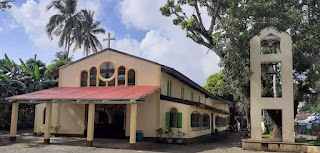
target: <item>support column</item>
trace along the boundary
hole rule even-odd
[[[56,126],[60,126],[60,121],[61,107],[61,103],[58,103],[57,106],[57,115],[56,122]],[[57,134],[58,134],[58,133],[57,132]]]
[[[131,104],[130,119],[130,141],[129,139],[130,147],[131,149],[135,149],[136,137],[136,128],[137,112],[137,104]]]
[[[34,118],[34,131],[33,129],[34,133],[33,131],[34,135],[37,135],[38,131],[37,126],[37,117],[38,119],[37,114],[37,106],[35,103],[34,110],[35,113]]]
[[[44,139],[44,143],[48,144],[50,143],[51,131],[51,127],[52,111],[52,103],[47,103],[46,106],[46,113],[45,124]]]
[[[19,104],[17,103],[13,103],[12,106],[11,124],[10,125],[10,141],[16,141],[17,126],[18,114]]]
[[[95,105],[94,103],[90,103],[89,105],[88,112],[88,118],[87,133],[87,145],[91,147],[93,146],[94,129],[94,121],[95,109]]]

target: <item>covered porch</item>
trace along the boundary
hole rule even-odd
[[[44,134],[44,143],[49,144],[51,136],[52,116],[52,104],[57,104],[57,113],[56,117],[58,122],[63,116],[60,116],[61,104],[88,104],[87,113],[87,119],[86,123],[87,127],[86,136],[86,141],[88,146],[93,146],[94,136],[94,127],[96,107],[97,105],[106,104],[122,104],[130,105],[129,124],[129,140],[130,148],[135,148],[136,140],[137,114],[138,103],[145,103],[142,99],[147,96],[158,91],[160,88],[160,86],[134,86],[130,87],[62,87],[49,89],[31,93],[27,94],[10,97],[6,98],[12,105],[11,125],[10,130],[10,141],[16,141],[17,130],[18,112],[20,103],[37,104],[46,104],[45,119],[45,124],[43,132]]]

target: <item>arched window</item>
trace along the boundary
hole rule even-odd
[[[172,108],[171,110],[170,108],[170,127],[177,128],[178,118],[178,112],[176,108]]]
[[[94,66],[92,69],[91,67],[90,74],[90,86],[96,86],[97,82],[96,79],[97,81],[97,70]]]
[[[87,71],[82,71],[81,76],[81,87],[86,87],[87,85],[88,74]]]
[[[114,79],[110,81],[108,81],[108,86],[115,86],[115,79]]]
[[[202,128],[203,130],[211,128],[210,127],[210,118],[208,114],[204,113],[202,116]]]
[[[261,49],[260,47],[261,51],[260,54],[277,54],[281,53],[280,46],[280,38],[278,38],[278,37],[271,34],[262,39],[260,43],[261,43],[260,45]]]
[[[122,66],[118,68],[118,86],[125,86],[125,78],[126,80],[125,75],[125,68]]]
[[[112,64],[108,62],[106,63],[104,63],[100,68],[100,74],[103,78],[108,79],[112,77],[114,75],[115,69],[113,65],[114,64]]]
[[[128,86],[135,86],[135,81],[136,83],[135,78],[135,71],[132,69],[131,68],[128,72]]]
[[[45,124],[46,116],[46,108],[44,108],[43,115],[43,124]]]
[[[179,111],[175,108],[171,108],[169,112],[166,113],[166,127],[177,128],[182,128],[182,114],[181,112],[177,112]]]
[[[99,86],[106,86],[106,82],[99,79]]]
[[[201,116],[199,112],[195,111],[193,113],[192,111],[191,118],[191,126],[192,130],[199,130],[200,128],[200,116]]]
[[[220,127],[220,118],[221,117],[217,116],[216,115],[215,122],[216,127]]]

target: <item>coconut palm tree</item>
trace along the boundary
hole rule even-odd
[[[71,63],[73,59],[73,56],[69,57],[68,56],[67,52],[61,51],[60,52],[56,52],[54,56],[55,56],[55,60],[54,58],[53,62],[62,61],[66,61],[66,63]]]
[[[76,10],[77,10],[77,0],[55,0],[48,5],[47,11],[48,10],[52,8],[58,11],[58,13],[54,15],[50,18],[49,22],[46,27],[46,31],[51,40],[53,36],[59,36],[59,44],[58,42],[59,47],[60,47],[64,46],[66,50],[67,54],[66,59],[68,59],[70,48],[73,42],[72,39],[72,32],[76,23],[77,23],[79,15],[78,14]]]
[[[74,37],[72,38],[76,41],[75,49],[79,49],[83,47],[83,52],[85,56],[88,56],[91,50],[93,53],[97,52],[99,48],[100,50],[102,46],[100,42],[95,35],[98,34],[105,33],[104,29],[99,27],[101,23],[101,21],[94,21],[93,16],[94,16],[94,12],[93,11],[85,10],[81,10],[81,13],[79,17],[79,22],[76,27],[74,33]]]

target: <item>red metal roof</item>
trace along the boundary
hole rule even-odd
[[[297,114],[295,118],[295,119],[299,120],[303,120],[307,119],[310,115],[311,114]]]
[[[158,89],[162,87],[159,86],[130,86],[126,87],[60,87],[43,90],[31,93],[20,95],[9,97],[5,99],[7,100],[121,100],[138,99],[153,92]]]

